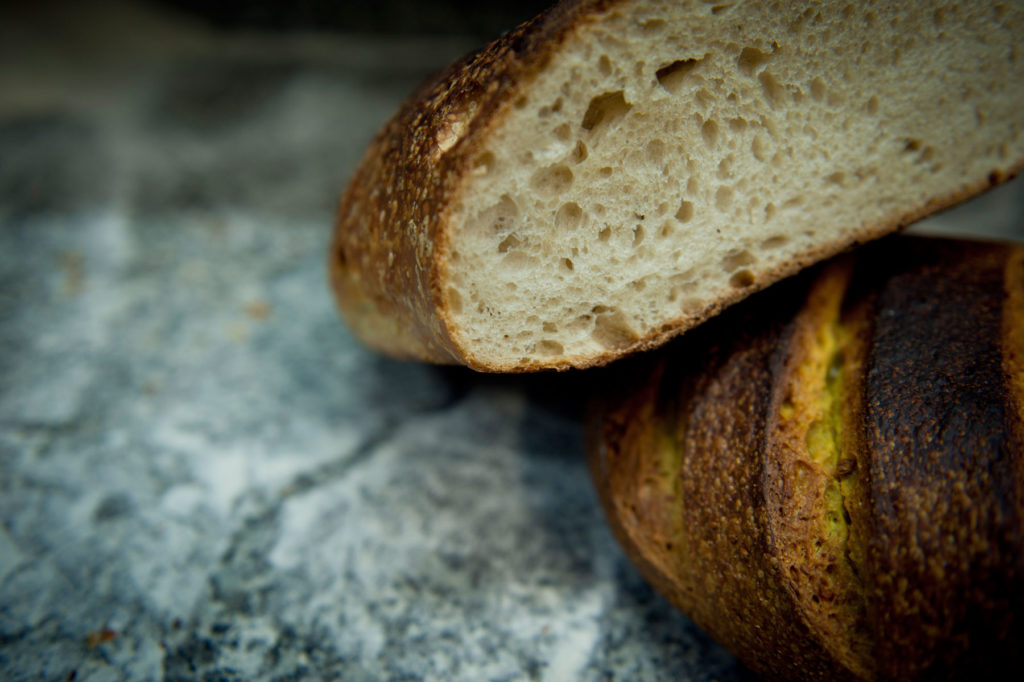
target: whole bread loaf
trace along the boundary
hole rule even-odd
[[[330,260],[332,284],[351,327],[368,345],[393,355],[503,372],[590,366],[659,344],[757,289],[858,242],[872,239],[999,182],[1017,171],[1024,159],[1024,3],[983,1],[849,2],[693,0],[569,0],[456,64],[413,96],[375,138],[342,200]]]
[[[755,671],[780,679],[987,679],[1021,669],[1024,624],[1024,247],[925,239],[890,238],[757,294],[653,355],[626,361],[621,371],[628,388],[616,385],[590,429],[591,470],[616,536],[647,578],[663,593]]]

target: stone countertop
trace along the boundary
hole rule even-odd
[[[114,3],[86,3],[47,14],[8,8],[0,19],[0,246],[0,678],[102,680],[132,679],[739,680],[751,675],[647,586],[621,553],[603,522],[583,459],[580,421],[591,373],[504,377],[388,361],[361,348],[338,319],[325,282],[325,253],[337,194],[375,129],[421,79],[474,45],[464,40],[219,32],[164,10]],[[930,223],[939,232],[975,227],[993,234],[1012,235],[1024,213],[1021,185],[1016,182]]]

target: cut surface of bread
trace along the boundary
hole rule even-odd
[[[1024,638],[1024,246],[898,237],[884,240],[759,293],[662,349],[613,367],[589,433],[590,468],[611,526],[630,556],[654,586],[754,670],[771,679],[986,679],[1020,667]]]
[[[392,354],[501,372],[591,366],[661,343],[743,297],[805,266],[971,196],[1017,173],[1024,159],[1024,50],[1024,4],[981,2],[846,3],[623,0],[563,3],[466,59],[414,96],[376,138],[343,199],[330,259],[333,285],[350,325],[366,343]]]

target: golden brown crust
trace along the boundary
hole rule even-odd
[[[593,440],[591,463],[596,485],[615,534],[636,563],[657,588],[720,641],[740,651],[760,651],[758,670],[783,678],[802,675],[809,679],[845,680],[850,675],[834,665],[805,622],[780,573],[784,568],[770,550],[770,511],[765,504],[765,424],[772,402],[772,388],[792,326],[784,324],[787,314],[767,314],[769,308],[795,313],[807,283],[788,282],[770,294],[772,306],[732,310],[686,336],[673,348],[675,357],[693,357],[693,362],[670,363],[664,354],[651,359],[646,370],[636,360],[621,367],[629,398],[607,412]]]
[[[863,257],[826,268],[820,276],[792,279],[727,312],[650,358],[625,363],[630,388],[608,406],[592,428],[591,469],[616,536],[655,586],[755,670],[775,678],[942,679],[1014,668],[1024,636],[1018,613],[1024,605],[1024,550],[1020,373],[1024,317],[1024,247],[899,238],[868,248]]]
[[[844,499],[859,462],[850,454],[859,451],[855,430],[842,427],[858,418],[856,397],[865,344],[858,341],[866,316],[841,316],[843,298],[852,274],[852,258],[842,258],[826,267],[807,295],[802,309],[794,316],[791,332],[785,340],[784,363],[771,388],[772,402],[766,425],[765,446],[770,455],[765,461],[765,505],[769,509],[767,530],[773,555],[778,557],[788,590],[810,630],[834,659],[861,678],[871,674],[864,632],[864,600],[857,590],[858,570],[848,552],[848,525],[843,522]]]

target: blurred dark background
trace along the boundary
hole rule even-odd
[[[393,34],[470,35],[493,37],[542,11],[554,0],[503,0],[483,2],[471,0],[382,0],[378,2],[354,2],[322,0],[299,0],[295,2],[284,2],[273,0],[223,0],[208,2],[201,0],[157,0],[164,4],[200,17],[220,28],[250,28],[280,31],[295,30],[318,30]]]

